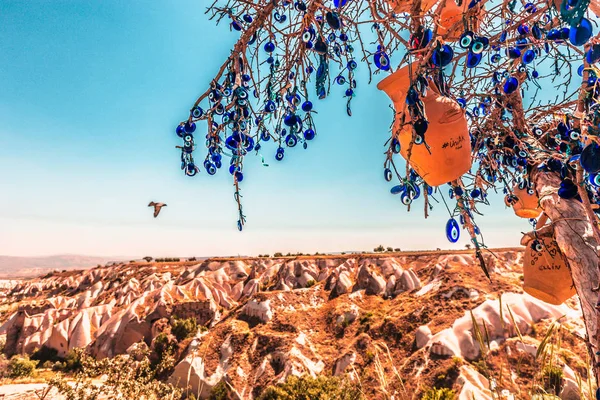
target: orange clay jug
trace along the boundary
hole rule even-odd
[[[413,129],[410,123],[401,128],[399,118],[395,119],[393,130],[400,143],[400,153],[408,161],[410,165],[425,181],[430,186],[438,186],[454,180],[458,178],[469,170],[471,166],[471,146],[467,123],[464,112],[458,103],[452,99],[441,95],[431,80],[425,96],[421,98],[429,124],[424,137],[429,150],[425,144],[410,144],[413,139]],[[410,66],[406,66],[381,81],[377,87],[388,95],[394,103],[394,107],[397,113],[406,110],[406,96],[411,84],[409,74]],[[410,159],[407,155],[410,147]]]
[[[457,41],[465,30],[465,22],[469,22],[470,30],[477,31],[480,27],[482,8],[480,5],[476,5],[475,10],[467,14],[469,1],[463,0],[461,6],[457,5],[455,0],[446,0],[445,5],[440,15],[437,35],[447,35],[446,39],[450,41]],[[414,3],[412,0],[388,0],[395,13],[411,13]],[[440,0],[421,0],[420,14],[424,14],[439,5]]]
[[[542,211],[539,205],[539,199],[534,190],[532,195],[527,191],[530,190],[526,187],[522,189],[517,186],[514,188],[513,193],[516,198],[512,206],[514,211],[516,215],[522,218],[535,218],[539,217]]]
[[[554,239],[550,236],[544,236],[534,240],[529,240],[524,244],[527,246],[523,260],[523,273],[524,277],[523,288],[525,292],[538,299],[551,304],[559,305],[576,294],[567,262]]]

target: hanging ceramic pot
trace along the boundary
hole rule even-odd
[[[516,186],[513,191],[513,196],[514,202],[512,202],[512,207],[516,215],[522,218],[535,218],[539,217],[542,211],[539,205],[539,199],[534,190],[526,187],[522,189]]]
[[[429,186],[437,186],[455,180],[469,170],[471,166],[471,150],[470,139],[464,111],[455,100],[441,95],[434,84],[430,82],[424,96],[421,97],[428,122],[427,132],[423,135],[424,143],[410,145],[413,138],[413,126],[409,123],[400,128],[400,122],[397,117],[393,129],[400,143],[400,152],[403,157],[408,160],[412,168],[422,177]],[[411,85],[409,73],[411,66],[406,66],[383,80],[378,85],[378,89],[384,91],[391,99],[397,112],[405,111],[407,93]],[[410,147],[410,161],[407,155]]]
[[[534,297],[545,302],[556,305],[561,304],[571,297],[576,294],[569,269],[565,258],[551,236],[542,237],[526,242],[527,247],[525,251],[523,262],[523,273],[524,277],[523,286],[524,291]]]
[[[457,5],[456,0],[446,0],[445,6],[440,15],[439,23],[437,33],[439,35],[449,34],[446,39],[450,41],[455,41],[459,39],[465,30],[463,20],[467,19],[473,31],[478,31],[481,22],[483,9],[479,4],[474,5],[475,10],[466,19],[464,15],[469,9],[470,1],[463,1],[461,5]],[[414,3],[412,0],[388,0],[395,13],[411,13]],[[435,11],[441,0],[421,0],[420,15],[431,10]]]

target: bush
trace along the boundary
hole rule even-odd
[[[401,248],[395,248],[394,251],[397,252],[401,252]]]
[[[314,280],[309,280],[308,282],[307,280],[306,287],[309,288],[315,285],[316,283],[316,281]]]
[[[454,400],[456,396],[455,392],[453,390],[446,388],[439,389],[435,388],[431,388],[426,391],[421,398],[421,400]]]
[[[60,360],[58,356],[58,350],[48,347],[44,345],[39,349],[33,352],[30,359],[39,361],[39,363],[43,364],[49,361],[53,363]]]
[[[31,360],[26,356],[23,357],[19,356],[13,356],[9,361],[7,369],[7,373],[10,378],[29,377],[34,375],[36,366],[37,366],[38,362],[37,360]]]
[[[274,257],[283,257],[283,254],[280,252],[276,252],[275,254],[274,252]]]
[[[258,398],[258,400],[302,400],[306,399],[317,400],[359,400],[364,398],[357,387],[340,378],[320,376],[316,378],[308,376],[297,377],[290,374],[285,382],[274,386],[268,386]]]
[[[158,380],[158,376],[163,370],[161,365],[155,369],[151,368],[151,363],[147,351],[139,350],[129,355],[120,355],[112,359],[107,358],[98,361],[82,352],[81,357],[82,371],[76,375],[74,382],[66,379],[60,375],[49,380],[49,385],[58,389],[59,394],[70,400],[87,400],[100,398],[115,399],[175,400],[180,399],[182,391],[172,385],[164,383]],[[99,386],[96,382],[97,377],[103,375],[107,377]]]
[[[210,394],[208,399],[211,400],[229,400],[230,398],[229,393],[230,395],[230,391],[225,381],[221,380],[218,384],[213,387]]]
[[[381,252],[385,251],[385,248],[381,245],[377,246],[379,247],[374,248],[374,252]]]
[[[143,258],[146,262],[151,262],[153,259],[153,257],[147,256]]]
[[[172,327],[171,331],[178,341],[180,342],[185,339],[194,336],[198,330],[198,326],[197,321],[193,318],[186,319],[175,319],[173,323],[172,322]]]
[[[167,355],[173,354],[177,345],[177,343],[173,340],[173,336],[167,334],[163,332],[158,335],[154,340],[154,349],[160,361]]]
[[[391,247],[387,247],[386,250],[388,252],[392,252],[395,250]]]
[[[64,361],[64,371],[71,372],[76,372],[81,371],[82,367],[82,358],[85,350],[76,348],[70,350],[66,355]]]

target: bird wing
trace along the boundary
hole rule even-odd
[[[148,205],[148,207],[154,206],[156,203],[152,201],[152,203],[151,201]]]
[[[155,205],[154,208],[154,217],[155,219],[158,215],[161,209],[161,207]]]

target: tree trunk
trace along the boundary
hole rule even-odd
[[[595,377],[598,379],[599,375],[598,357],[596,354],[599,350],[599,338],[598,323],[599,311],[595,308],[598,301],[598,294],[594,289],[598,286],[599,276],[599,260],[597,248],[598,244],[592,226],[597,221],[590,221],[583,204],[575,199],[561,199],[557,193],[561,180],[555,173],[539,172],[533,176],[533,181],[539,195],[541,207],[551,220],[554,230],[554,236],[559,247],[568,260],[574,285],[579,297],[587,333],[587,341]]]

